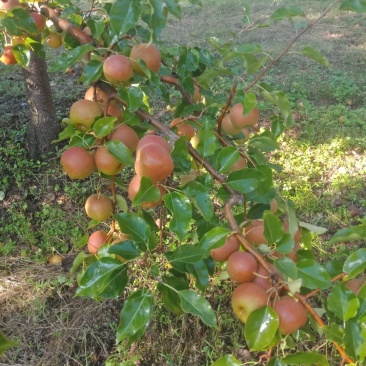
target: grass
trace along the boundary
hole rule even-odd
[[[2,113],[0,117],[0,220],[1,224],[0,239],[0,307],[5,309],[0,316],[0,327],[12,338],[21,342],[21,346],[8,352],[0,362],[47,365],[105,365],[109,366],[152,365],[209,365],[225,353],[234,353],[243,363],[250,364],[254,359],[246,348],[241,325],[233,318],[230,306],[231,285],[216,274],[207,292],[208,298],[218,315],[218,330],[207,329],[197,318],[172,316],[160,304],[156,304],[155,317],[146,334],[131,350],[115,345],[115,333],[123,300],[99,303],[86,299],[73,298],[74,280],[69,277],[68,270],[84,234],[87,221],[82,207],[86,197],[97,188],[103,189],[103,181],[96,177],[84,182],[69,182],[63,175],[56,155],[45,162],[28,160],[25,148],[26,103],[20,69],[0,67],[0,102]],[[317,25],[295,44],[294,48],[269,71],[264,80],[288,93],[293,110],[298,116],[295,126],[282,137],[280,150],[270,157],[284,169],[276,175],[276,183],[281,193],[294,201],[300,220],[329,228],[327,235],[315,240],[324,257],[343,248],[326,248],[326,238],[342,227],[366,222],[365,156],[366,140],[366,109],[363,103],[366,95],[365,53],[366,21],[363,15],[333,10]],[[271,27],[242,32],[242,7],[237,0],[205,0],[202,8],[183,1],[184,16],[181,21],[170,20],[162,39],[171,44],[195,44],[207,47],[207,37],[231,39],[236,43],[257,43],[268,53],[274,56],[280,53],[297,32],[319,15],[330,1],[259,0],[250,5],[252,17],[263,23],[278,5],[299,5],[306,11],[308,18],[281,22]],[[86,88],[76,83],[79,69],[70,78],[58,73],[50,75],[59,120],[67,115],[70,104],[81,96]],[[311,44],[327,56],[332,66],[328,69],[300,56],[296,51]],[[47,259],[54,253],[61,253],[70,265],[64,267],[47,265]],[[224,78],[216,89],[229,90],[234,80]]]

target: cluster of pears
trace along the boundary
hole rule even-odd
[[[227,272],[231,280],[238,285],[233,292],[231,301],[233,310],[235,314],[242,322],[246,322],[251,312],[264,306],[271,306],[278,315],[279,319],[279,330],[282,335],[291,334],[307,323],[307,312],[304,306],[299,302],[284,292],[281,286],[281,277],[273,265],[269,261],[265,261],[266,265],[270,272],[258,262],[254,255],[244,250],[240,250],[240,242],[235,234],[233,234],[227,237],[226,241],[222,247],[211,250],[210,254],[213,259],[220,262],[226,262],[226,266]],[[255,247],[261,244],[266,244],[267,240],[264,236],[264,226],[262,220],[255,220],[243,229],[243,235],[250,246]],[[299,244],[297,244],[294,253],[300,248]],[[299,233],[294,238],[299,240]]]
[[[26,43],[25,38],[28,36],[25,34],[21,36],[15,36],[11,38],[11,43],[6,45],[2,54],[0,57],[1,62],[7,65],[13,65],[18,63],[15,57],[13,52],[13,48],[17,45]],[[35,11],[31,11],[29,14],[33,20],[36,26],[39,33],[43,32],[46,27],[46,18],[39,13]],[[8,0],[6,1],[0,1],[0,12],[5,11],[6,12],[16,7],[23,7],[27,4],[22,4],[17,0]]]

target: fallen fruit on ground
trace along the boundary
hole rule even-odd
[[[273,308],[278,315],[279,319],[279,329],[281,334],[285,335],[293,333],[306,324],[307,320],[307,312],[304,306],[293,298],[289,296],[285,296],[275,301]]]
[[[247,320],[247,319],[251,312],[260,308],[267,305],[268,301],[268,296],[265,291],[260,285],[250,282],[241,284],[233,291],[232,296],[231,302],[234,313],[244,324]]]
[[[87,151],[81,147],[75,146],[67,149],[62,153],[61,158],[61,163],[66,174],[72,179],[83,179],[91,175],[95,168],[95,161],[93,156]]]
[[[48,263],[54,265],[61,264],[63,259],[63,257],[62,256],[58,254],[56,254],[52,255],[48,260]]]
[[[112,200],[103,194],[94,194],[89,196],[85,203],[85,208],[86,214],[92,219],[101,222],[106,220],[112,215],[113,211],[113,205]]]

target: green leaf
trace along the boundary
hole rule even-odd
[[[275,267],[283,274],[285,274],[288,278],[292,279],[296,279],[298,277],[298,273],[297,268],[295,262],[291,260],[292,259],[286,257],[282,257],[275,261],[274,262]]]
[[[181,137],[175,142],[173,150],[171,154],[174,164],[174,171],[177,172],[190,172],[191,170],[191,159],[187,148],[186,141],[185,137]]]
[[[140,256],[141,252],[137,244],[134,242],[130,240],[125,240],[118,243],[112,244],[108,250],[108,253],[119,255],[124,259],[127,261],[130,260],[134,259]]]
[[[273,151],[279,148],[279,144],[273,138],[266,136],[255,136],[249,140],[248,147],[252,146],[257,148],[262,151],[267,152]]]
[[[222,173],[225,172],[229,171],[229,170],[234,163],[238,161],[240,155],[236,147],[232,146],[228,146],[221,149],[216,158],[217,161],[218,171]]]
[[[202,296],[192,290],[183,290],[178,292],[178,294],[181,300],[181,305],[184,312],[197,316],[207,325],[211,327],[216,327],[217,325],[215,314],[211,306],[207,300]]]
[[[191,204],[187,196],[183,194],[176,192],[172,192],[162,196],[166,207],[168,208],[172,215],[172,218],[169,224],[170,230],[174,232],[178,237],[181,242],[187,237],[190,226],[190,221],[192,217],[192,209]]]
[[[133,112],[134,112],[138,109],[145,104],[145,96],[142,90],[141,89],[134,86],[129,87],[128,89],[123,86],[122,86],[118,89],[118,93],[119,97],[127,103],[127,107],[128,111]]]
[[[118,119],[114,117],[103,117],[99,119],[93,124],[93,131],[98,138],[101,138],[106,136],[113,131],[114,127],[115,127],[115,123]]]
[[[318,51],[310,47],[305,47],[299,52],[302,54],[307,57],[312,59],[324,66],[329,67],[330,65],[330,64],[327,58],[324,56]]]
[[[119,38],[127,33],[127,31],[136,26],[142,11],[141,1],[129,0],[118,0],[112,5],[110,13],[110,23],[113,30],[117,36]]]
[[[271,342],[275,335],[279,325],[279,319],[277,314],[271,307],[265,306],[250,313],[246,323],[244,331],[245,339],[251,351],[263,351],[267,350]]]
[[[202,127],[197,133],[199,141],[197,148],[197,151],[203,155],[203,157],[207,157],[213,155],[215,151],[219,146],[217,138],[214,132],[209,120],[205,120]]]
[[[204,260],[199,261],[192,264],[186,264],[187,272],[188,272],[193,275],[196,279],[196,287],[202,291],[203,291],[207,288],[209,281],[209,275],[208,270],[206,264]]]
[[[70,270],[70,275],[73,275],[79,267],[84,261],[85,259],[89,257],[89,255],[82,251],[76,256],[76,257],[73,262],[72,266]]]
[[[309,289],[315,289],[319,288],[321,289],[325,289],[329,288],[331,284],[331,280],[329,275],[323,267],[319,264],[313,260],[309,259],[302,259],[297,263],[298,273],[298,277],[302,279],[302,285]]]
[[[179,315],[184,314],[181,306],[181,301],[177,291],[188,289],[188,285],[187,281],[184,277],[164,276],[162,278],[162,282],[158,284],[157,288],[162,294],[162,298],[165,305],[169,310]]]
[[[164,0],[164,2],[166,5],[169,12],[176,17],[176,18],[181,19],[181,8],[179,4],[179,0]]]
[[[165,255],[168,260],[173,267],[177,270],[181,272],[187,272],[186,264],[193,264],[203,259],[205,255],[204,251],[199,246],[190,244],[184,244],[186,245],[181,245],[175,250],[171,252],[166,253]]]
[[[198,245],[204,252],[207,257],[211,251],[209,250],[220,247],[225,243],[227,236],[231,234],[231,232],[229,229],[221,227],[215,227],[209,231],[203,236]]]
[[[15,58],[19,65],[23,67],[23,68],[27,68],[29,66],[30,60],[30,51],[25,45],[21,44],[14,46],[12,50]]]
[[[197,69],[199,65],[199,53],[197,50],[188,48],[189,47],[182,47],[183,52],[180,55],[177,67],[177,71],[179,75],[180,76],[184,78]]]
[[[189,181],[181,190],[187,195],[203,218],[207,221],[211,220],[214,213],[213,205],[209,193],[205,187],[200,183],[196,181]]]
[[[336,283],[331,291],[328,296],[327,301],[327,305],[328,309],[334,313],[337,317],[343,321],[346,321],[356,316],[360,303],[357,297],[353,293],[353,292],[347,289],[343,284]]]
[[[152,31],[152,39],[156,39],[161,33],[164,29],[165,28],[167,19],[168,11],[167,7],[165,7],[161,0],[149,0],[152,10],[150,14],[149,18],[147,22],[149,25]]]
[[[18,345],[18,343],[13,341],[9,339],[0,331],[0,356],[9,349]]]
[[[158,187],[152,183],[151,179],[147,177],[141,177],[140,186],[139,190],[134,198],[132,202],[133,206],[138,206],[143,203],[146,202],[155,202],[159,201],[160,197],[160,191]]]
[[[89,27],[91,31],[93,38],[95,38],[97,40],[100,38],[104,30],[105,24],[103,20],[101,19],[92,18],[88,18],[88,19],[86,22],[87,27]]]
[[[311,224],[305,222],[299,221],[299,226],[305,228],[310,231],[315,233],[321,235],[325,233],[326,233],[327,229],[323,227],[318,226]]]
[[[132,213],[119,213],[114,215],[114,217],[117,221],[122,232],[131,236],[134,241],[138,244],[147,243],[149,239],[151,233],[151,229],[144,219],[143,219],[136,214]]]
[[[266,211],[263,216],[264,228],[264,235],[267,239],[270,244],[274,243],[281,239],[284,234],[284,230],[283,225],[279,218],[272,213],[272,212]]]
[[[338,342],[336,343],[343,344],[344,330],[339,324],[331,323],[333,324],[326,325],[322,327],[322,329],[326,335],[329,341]]]
[[[326,357],[316,352],[296,352],[295,354],[289,355],[282,359],[286,364],[295,365],[310,365],[325,366],[329,366],[329,364]]]
[[[354,226],[339,230],[330,238],[329,243],[330,245],[341,242],[347,242],[361,240],[366,240],[366,226],[364,225],[360,225],[358,226]]]
[[[268,363],[267,366],[287,366],[287,364],[283,362],[282,361],[282,360],[277,357],[272,357]]]
[[[211,366],[241,366],[242,364],[236,357],[231,354],[229,354],[222,357],[221,357],[212,364]]]
[[[86,45],[81,45],[71,50],[69,50],[65,53],[61,55],[53,62],[51,64],[48,68],[50,72],[57,72],[55,71],[65,72],[68,68],[72,66],[83,58],[84,54],[90,52],[94,50],[94,46],[90,44],[84,44]]]
[[[269,90],[266,85],[262,83],[261,85],[263,89],[260,90],[260,92],[264,98],[268,100],[276,106],[277,106],[283,116],[284,121],[284,125],[288,128],[292,126],[293,122],[292,116],[291,113],[291,108],[289,100],[287,96],[284,92],[275,90]]]
[[[112,141],[107,141],[104,145],[113,156],[120,162],[126,165],[134,165],[134,158],[131,151],[130,151],[126,145],[125,145],[120,141],[114,140],[110,140]]]
[[[26,10],[22,8],[17,7],[13,9],[12,8],[11,12],[13,16],[12,20],[14,21],[19,29],[31,35],[38,35],[39,33],[38,29],[33,19]]]
[[[140,289],[129,295],[125,302],[120,314],[120,322],[117,331],[117,343],[127,338],[129,345],[141,337],[147,329],[153,312],[154,306],[153,296],[149,290],[145,289]]]
[[[229,174],[227,181],[228,186],[233,189],[241,193],[249,193],[255,190],[259,184],[260,180],[264,178],[263,174],[259,171],[255,169],[251,168],[245,168],[238,171],[233,172]]]
[[[270,20],[277,21],[284,19],[282,18],[294,17],[299,16],[304,17],[305,15],[302,9],[297,6],[290,6],[286,7],[283,7],[278,9],[270,16]]]
[[[251,92],[246,92],[244,98],[244,105],[243,103],[244,110],[244,114],[249,114],[257,104],[256,94],[255,96],[255,94]]]
[[[117,298],[121,295],[127,283],[127,267],[118,260],[108,257],[104,257],[92,263],[91,263],[78,279],[78,284],[79,286],[76,291],[76,296],[84,296],[94,298],[102,297],[103,298]]]
[[[365,248],[361,248],[355,252],[350,255],[346,260],[343,267],[343,271],[346,273],[352,278],[362,272],[366,269],[366,250]]]
[[[90,60],[84,67],[82,76],[84,81],[86,84],[90,84],[96,81],[101,77],[103,70],[103,64],[101,61],[97,60]]]
[[[348,356],[358,361],[364,361],[366,354],[366,323],[358,323],[352,320],[346,322],[344,339],[345,351]]]
[[[292,236],[288,233],[287,233],[283,235],[283,236],[276,244],[276,252],[283,254],[289,254],[294,248],[295,242]]]
[[[366,0],[344,0],[340,6],[339,10],[344,10],[357,12],[362,13],[366,12]]]

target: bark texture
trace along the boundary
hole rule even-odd
[[[47,70],[47,66],[45,60],[40,58],[32,53],[28,69],[23,69],[23,73],[26,90],[27,100],[30,112],[30,120],[28,124],[27,137],[27,148],[31,158],[40,158],[44,154],[51,151],[55,148],[52,144],[52,140],[57,139],[60,127],[56,117],[56,113],[51,91]]]

